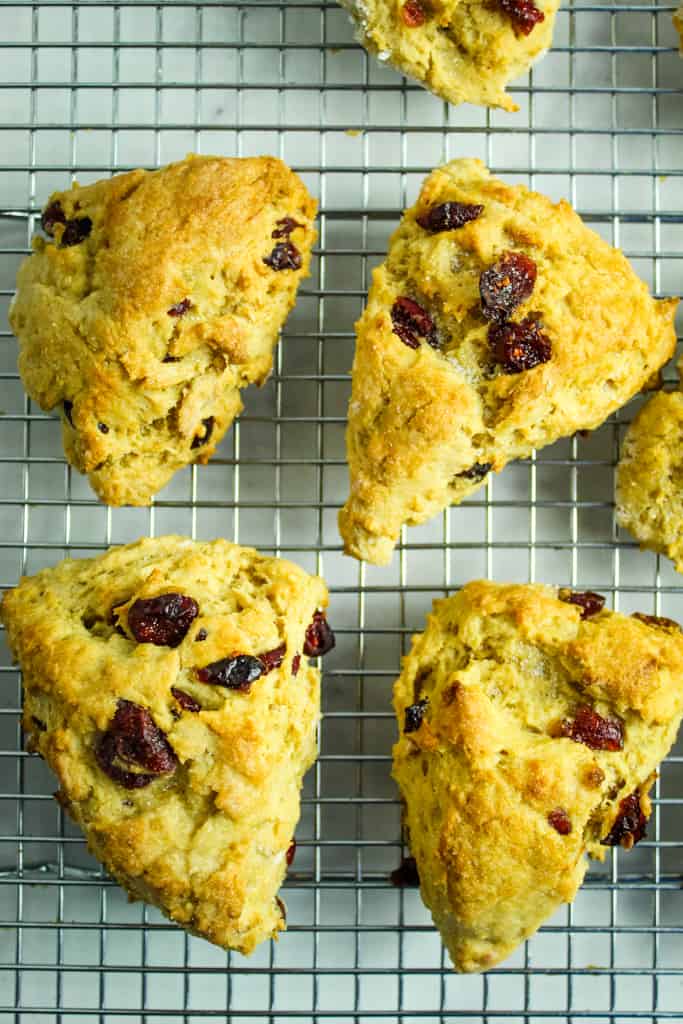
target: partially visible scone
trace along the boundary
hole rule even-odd
[[[41,219],[47,238],[35,238],[33,254],[21,265],[10,322],[20,344],[19,371],[29,395],[45,410],[61,407],[64,445],[69,463],[88,475],[95,492],[110,505],[145,505],[185,464],[207,461],[242,407],[239,389],[268,377],[278,333],[294,301],[299,282],[308,272],[316,206],[300,179],[280,160],[270,157],[236,159],[193,156],[152,173],[139,170],[52,195]]]
[[[551,44],[555,17],[560,0],[495,0],[487,5],[477,0],[339,0],[350,11],[356,23],[360,42],[380,60],[389,62],[406,75],[417,80],[437,95],[454,104],[468,102],[513,111],[519,109],[506,92],[507,83],[528,71],[531,65]]]
[[[680,41],[680,51],[683,55],[683,4],[673,13],[673,19],[674,25],[679,35]]]
[[[673,321],[677,300],[655,301],[623,255],[590,230],[566,202],[555,203],[523,186],[509,186],[491,176],[481,161],[462,159],[443,166],[426,179],[416,205],[408,210],[390,242],[386,261],[375,270],[366,308],[358,323],[347,441],[351,493],[339,519],[347,553],[380,564],[389,560],[403,524],[419,524],[481,486],[488,473],[580,429],[594,429],[635,394],[670,357],[676,341]]]
[[[207,544],[171,536],[140,541],[87,560],[68,560],[26,579],[5,595],[0,611],[11,649],[24,674],[24,727],[31,748],[42,755],[59,778],[58,800],[84,831],[91,851],[132,897],[147,900],[188,930],[219,945],[246,953],[285,927],[285,907],[276,896],[292,854],[288,853],[299,814],[299,794],[303,774],[316,757],[316,728],[319,716],[319,672],[307,660],[332,648],[334,639],[322,611],[328,599],[324,582],[291,563],[219,540]]]
[[[647,796],[658,765],[674,741],[683,710],[683,634],[672,620],[626,616],[602,610],[603,599],[592,593],[577,594],[539,585],[504,585],[474,581],[453,597],[435,602],[425,632],[415,637],[393,695],[401,737],[394,748],[394,775],[402,793],[408,841],[417,865],[422,894],[458,971],[486,970],[504,959],[562,904],[573,899],[587,869],[586,853],[601,860],[610,846],[631,847],[644,836],[651,805]]]

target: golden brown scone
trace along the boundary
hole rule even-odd
[[[295,300],[298,283],[308,272],[316,204],[299,178],[280,160],[270,157],[236,159],[192,156],[153,173],[138,170],[51,196],[42,220],[48,238],[35,238],[33,254],[21,265],[10,322],[20,344],[19,371],[29,395],[46,411],[61,406],[64,446],[69,462],[88,476],[99,497],[109,505],[146,505],[177,470],[193,462],[207,462],[241,408],[240,388],[268,377],[278,333]]]
[[[404,818],[425,901],[458,971],[486,970],[504,959],[564,902],[572,901],[588,867],[584,854],[603,859],[610,845],[630,847],[642,837],[650,809],[648,794],[657,766],[673,744],[683,710],[683,634],[672,620],[629,617],[600,609],[603,599],[594,594],[572,594],[546,586],[473,582],[448,599],[436,601],[424,632],[416,636],[393,693],[401,737],[394,748],[394,775],[404,799]]]
[[[350,11],[357,26],[359,42],[380,60],[389,62],[406,75],[418,81],[437,95],[454,104],[469,102],[513,111],[519,108],[505,91],[510,81],[528,71],[533,62],[551,45],[555,17],[560,0],[495,0],[488,4],[475,0],[341,0],[341,4]]]
[[[683,3],[673,15],[673,19],[674,25],[678,33],[680,40],[680,51],[683,55]]]
[[[389,560],[403,524],[419,524],[478,488],[488,473],[580,429],[593,429],[637,392],[669,358],[676,342],[673,321],[677,300],[654,301],[623,255],[586,227],[566,201],[556,204],[520,185],[511,187],[492,177],[480,161],[465,159],[451,162],[428,176],[415,206],[408,210],[391,240],[386,261],[375,270],[366,308],[358,324],[347,442],[351,484],[349,498],[339,518],[347,553],[381,565]]]
[[[321,609],[328,603],[325,583],[292,563],[220,540],[204,543],[170,535],[114,548],[94,559],[65,561],[24,580],[5,595],[0,610],[12,651],[24,674],[24,724],[30,747],[46,759],[61,783],[57,799],[84,831],[91,851],[133,898],[147,899],[184,928],[217,944],[246,953],[285,927],[285,908],[276,895],[286,871],[287,854],[299,815],[299,794],[303,774],[316,758],[316,728],[319,716],[319,674],[305,655],[329,650],[334,641]]]

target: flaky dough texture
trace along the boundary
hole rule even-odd
[[[340,515],[340,528],[347,553],[381,565],[389,561],[403,524],[420,524],[481,486],[486,474],[580,429],[594,429],[637,392],[670,357],[675,345],[674,316],[677,300],[655,301],[623,255],[590,230],[566,202],[555,203],[523,186],[509,186],[491,176],[480,160],[460,159],[434,171],[425,181],[416,205],[408,210],[390,242],[387,259],[375,271],[365,310],[356,327],[357,337],[347,438],[351,493]],[[513,374],[495,363],[480,293],[480,276],[510,252],[532,259],[538,271],[532,294],[512,312],[512,322],[538,321],[552,348],[549,361]],[[412,349],[395,333],[391,309],[402,296],[418,302],[434,321],[438,337],[436,347],[423,341]],[[482,214],[456,230],[427,231],[417,220],[446,202],[483,206]]]
[[[59,778],[58,800],[84,831],[90,850],[132,897],[151,902],[184,928],[221,946],[247,953],[285,927],[285,910],[276,896],[286,870],[286,855],[298,820],[301,777],[316,757],[316,728],[319,717],[319,673],[302,654],[305,632],[316,610],[327,604],[325,583],[292,563],[220,540],[206,544],[171,535],[113,548],[95,559],[66,561],[24,580],[5,595],[0,610],[11,650],[24,671],[24,727],[31,748],[42,755]],[[128,788],[101,767],[102,742],[123,700],[147,711],[174,751],[177,767],[139,788]],[[128,614],[135,601],[170,593],[181,594],[196,600],[199,612],[177,648],[134,641]],[[281,665],[264,672],[246,692],[198,681],[196,669],[238,653],[257,656],[283,648]]]
[[[623,811],[622,800],[636,793],[644,817],[651,811],[647,793],[658,765],[674,741],[683,709],[683,635],[671,620],[644,620],[604,611],[582,620],[580,607],[558,598],[556,589],[540,585],[506,585],[474,581],[453,597],[435,602],[424,633],[415,636],[393,694],[401,737],[394,748],[394,774],[404,801],[404,819],[420,879],[422,894],[458,971],[484,971],[503,960],[562,904],[573,899],[587,869],[586,853],[602,860],[608,847],[603,845]],[[596,749],[568,735],[563,723],[576,721],[580,705],[622,725],[623,750]],[[427,700],[420,726],[406,733],[406,708]]]
[[[239,389],[268,377],[278,333],[294,301],[299,280],[308,273],[316,205],[299,178],[280,160],[270,157],[236,159],[193,156],[152,173],[138,170],[50,196],[45,218],[54,220],[53,239],[35,238],[33,254],[21,265],[10,321],[20,346],[19,371],[29,395],[46,411],[61,407],[64,446],[69,462],[88,476],[99,497],[110,505],[146,505],[176,471],[190,463],[207,461],[242,407]],[[298,251],[301,267],[276,269],[264,262],[276,247],[290,244]],[[297,224],[287,233],[286,217]]]
[[[467,102],[515,111],[519,109],[505,90],[509,82],[528,71],[533,62],[551,45],[554,23],[560,0],[539,0],[535,5],[545,16],[527,35],[515,28],[514,22],[500,3],[483,3],[479,0],[431,0],[423,5],[426,20],[420,25],[410,24],[410,14],[404,15],[405,0],[339,0],[353,17],[357,27],[359,40],[373,54],[387,62],[452,104]]]

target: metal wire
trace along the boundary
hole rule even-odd
[[[401,658],[432,600],[476,576],[578,585],[607,593],[614,607],[683,617],[682,589],[672,568],[616,530],[613,514],[613,471],[621,439],[638,401],[588,437],[570,438],[508,469],[473,500],[404,535],[392,566],[380,570],[343,559],[334,520],[346,488],[343,439],[354,323],[391,229],[430,167],[457,155],[481,156],[495,172],[570,201],[601,234],[624,249],[659,296],[680,291],[683,211],[683,74],[671,21],[672,5],[573,3],[559,14],[553,50],[514,91],[521,110],[514,115],[448,106],[364,55],[337,3],[290,0],[255,2],[1,0],[0,79],[0,585],[12,587],[20,574],[147,533],[179,532],[205,537],[221,535],[293,558],[328,579],[339,646],[326,662],[320,760],[306,781],[295,865],[285,888],[290,929],[277,945],[265,945],[248,961],[185,935],[148,907],[129,904],[85,850],[83,841],[50,797],[54,784],[44,764],[21,750],[19,677],[4,646],[0,655],[0,1021],[164,1022],[178,1019],[481,1022],[508,1021],[661,1021],[683,1017],[683,746],[662,766],[649,840],[593,870],[580,896],[505,964],[482,978],[454,976],[416,892],[392,889],[387,876],[402,856],[399,811],[389,773],[393,726],[389,694]],[[180,473],[149,510],[105,509],[63,459],[58,424],[25,399],[6,318],[17,265],[27,251],[37,215],[51,190],[139,165],[158,166],[190,150],[236,155],[275,152],[297,169],[321,201],[320,232],[314,270],[287,325],[269,385],[246,396],[246,410],[209,466]]]

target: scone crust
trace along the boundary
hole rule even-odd
[[[145,505],[183,465],[207,461],[242,407],[239,389],[268,377],[278,333],[294,301],[299,281],[308,274],[316,204],[297,175],[278,159],[192,156],[154,172],[139,170],[51,195],[47,208],[58,202],[67,220],[90,218],[92,231],[80,244],[61,246],[64,225],[56,224],[53,240],[36,237],[32,255],[21,265],[9,321],[20,345],[19,370],[28,394],[46,411],[62,406],[63,441],[69,463],[88,475],[95,492],[109,505]],[[276,271],[264,262],[276,245],[289,239],[301,253],[301,268]],[[273,238],[283,217],[297,223],[289,235]]]
[[[402,15],[405,0],[339,0],[354,18],[360,42],[371,52],[452,104],[467,102],[514,111],[519,108],[506,92],[506,84],[529,70],[531,64],[551,46],[555,18],[560,0],[540,0],[536,5],[545,18],[527,35],[515,30],[512,20],[497,3],[484,4],[475,0],[430,0],[427,19],[423,25],[415,27],[407,25]]]
[[[602,859],[607,849],[601,842],[613,828],[621,800],[637,791],[646,817],[650,809],[647,793],[658,765],[672,745],[683,710],[683,634],[677,629],[606,611],[582,620],[580,607],[557,598],[557,589],[540,585],[504,585],[481,581],[468,584],[456,595],[435,603],[424,633],[415,636],[393,694],[401,738],[394,747],[394,774],[404,801],[404,818],[412,854],[417,862],[423,896],[458,971],[484,971],[503,960],[564,902],[572,900],[586,872],[586,854]],[[561,733],[561,722],[572,719],[581,704],[623,724],[623,750],[596,750]],[[428,702],[422,724],[412,732],[404,732],[406,707],[426,698]],[[567,814],[572,831],[561,835],[548,818],[559,809]]]
[[[382,565],[389,560],[403,524],[418,524],[482,486],[486,471],[477,479],[468,474],[476,464],[498,471],[510,461],[581,429],[594,429],[637,392],[672,355],[676,339],[673,322],[677,299],[655,301],[623,255],[588,228],[566,202],[555,203],[523,186],[509,186],[491,176],[480,160],[458,159],[432,172],[390,241],[387,260],[375,270],[366,308],[358,323],[347,441],[351,485],[349,498],[340,515],[340,528],[347,553]],[[493,364],[479,292],[480,275],[508,251],[525,253],[538,265],[533,294],[513,312],[513,321],[539,316],[553,349],[550,361],[519,373],[505,373]],[[425,343],[412,350],[392,330],[391,307],[400,296],[408,296],[425,307],[436,322],[443,346],[438,350]],[[430,234],[416,219],[445,201],[484,206],[483,214],[458,229]]]
[[[679,35],[680,45],[679,47],[681,55],[683,55],[683,3],[672,15],[674,26]]]
[[[284,905],[275,897],[286,871],[286,856],[299,816],[299,795],[303,774],[315,759],[319,700],[319,673],[302,652],[305,633],[315,611],[328,603],[325,583],[292,563],[220,540],[206,543],[170,536],[113,548],[96,559],[66,561],[24,580],[5,595],[0,610],[11,650],[24,672],[24,725],[30,748],[42,755],[60,780],[59,801],[84,831],[90,849],[131,896],[155,903],[166,915],[190,931],[220,945],[246,953],[285,927]],[[176,770],[139,789],[126,789],[102,771],[94,752],[121,699],[146,707],[179,758]],[[195,598],[200,613],[177,648],[133,641],[127,611],[134,600],[174,592]],[[282,664],[254,681],[248,694],[198,681],[194,670],[237,652],[256,656],[286,645]],[[196,714],[181,707],[170,688],[182,689],[202,706]],[[111,613],[115,607],[123,634],[116,629]]]

